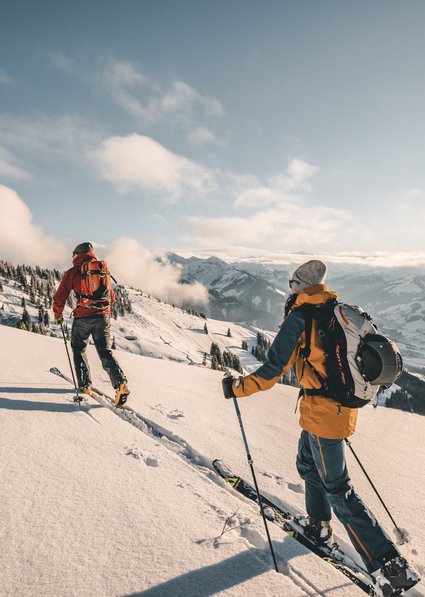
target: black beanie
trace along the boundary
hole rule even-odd
[[[73,252],[73,255],[83,253],[89,252],[93,251],[93,245],[89,242],[84,242],[76,246]]]

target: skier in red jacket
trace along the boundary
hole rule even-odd
[[[83,393],[89,394],[92,384],[91,375],[86,353],[86,348],[91,334],[103,367],[107,372],[115,391],[115,406],[122,406],[126,401],[130,391],[127,385],[127,379],[111,351],[110,322],[111,306],[116,298],[110,282],[110,275],[105,262],[99,262],[93,252],[92,243],[86,242],[78,245],[73,252],[73,266],[65,272],[54,296],[53,303],[53,309],[56,323],[61,323],[63,319],[63,310],[72,289],[75,293],[78,301],[77,307],[73,311],[73,322],[71,336],[71,344],[79,389]]]

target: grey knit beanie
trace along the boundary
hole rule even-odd
[[[310,260],[298,267],[294,272],[291,280],[299,283],[294,286],[293,290],[297,292],[307,287],[318,284],[322,284],[325,278],[327,270],[326,264],[319,260]]]

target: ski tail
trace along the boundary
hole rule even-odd
[[[376,597],[384,595],[374,577],[358,565],[336,545],[336,549],[331,549],[318,545],[312,540],[303,534],[303,529],[297,522],[297,516],[285,510],[261,494],[261,499],[268,519],[281,528],[284,532],[306,548],[339,571],[348,579],[366,594]],[[234,490],[258,504],[258,498],[255,490],[250,483],[232,471],[217,458],[212,464],[218,475],[231,486]],[[385,597],[395,597],[396,593],[392,593]]]

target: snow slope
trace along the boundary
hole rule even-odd
[[[262,524],[255,506],[225,487],[212,471],[209,463],[218,456],[238,473],[250,478],[232,402],[223,400],[220,387],[221,373],[204,368],[144,357],[124,351],[116,352],[133,391],[129,404],[162,433],[153,435],[145,425],[133,426],[91,399],[82,412],[72,402],[72,387],[49,372],[51,365],[69,372],[63,341],[0,326],[0,417],[0,596],[5,597],[136,597],[204,597],[212,595],[321,596],[334,597],[362,595],[348,580],[270,524],[270,528],[282,574],[276,574],[272,569]],[[423,513],[425,498],[424,417],[366,406],[362,412],[354,445],[401,527],[410,529],[411,542],[400,549],[425,574],[425,524]],[[301,512],[303,508],[303,490],[294,465],[299,430],[295,413],[296,389],[278,385],[265,394],[239,401],[260,485],[267,494]],[[392,527],[360,471],[348,455],[354,485],[389,531]],[[109,392],[110,386],[92,345],[88,348],[95,384]],[[425,596],[423,583],[409,593],[413,597]],[[335,522],[336,533],[344,538],[343,529]],[[231,530],[221,533],[229,516]]]
[[[115,340],[117,348],[137,354],[192,364],[201,364],[205,353],[209,354],[212,342],[217,343],[221,351],[227,350],[239,356],[242,366],[248,371],[254,370],[260,365],[250,352],[241,349],[242,341],[247,342],[249,350],[256,345],[258,328],[247,324],[207,319],[190,313],[186,310],[163,302],[138,290],[126,288],[132,305],[133,312],[111,320],[111,335]],[[38,322],[38,308],[28,300],[28,296],[15,281],[0,278],[4,289],[0,296],[0,321],[15,326],[17,321],[22,317],[22,298],[26,300],[26,307],[34,323]],[[64,311],[65,321],[71,330],[72,323],[71,309],[67,304]],[[62,337],[60,327],[51,322],[47,332]],[[260,330],[269,340],[273,340],[275,333]],[[208,333],[203,330],[206,322]],[[231,337],[226,336],[230,328]],[[53,314],[50,309],[49,313],[51,318]]]

